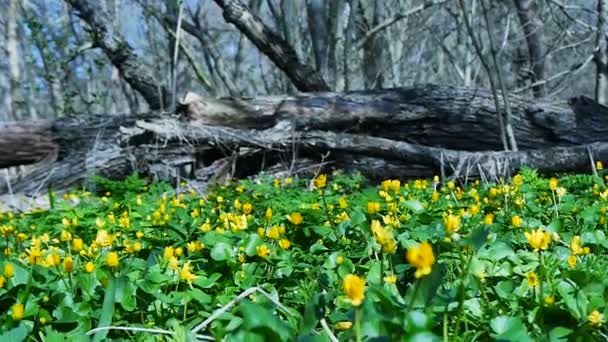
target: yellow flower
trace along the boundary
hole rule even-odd
[[[270,252],[270,251],[268,247],[266,244],[262,244],[264,245],[258,246],[256,247],[257,255],[260,257],[265,258],[269,256]]]
[[[174,255],[177,257],[179,257],[183,255],[183,247],[177,247],[176,249],[175,247]]]
[[[483,219],[484,224],[488,225],[492,225],[494,220],[494,214],[490,213],[489,213],[484,216],[484,221]]]
[[[521,175],[519,174],[518,174],[514,176],[512,180],[513,185],[518,186],[522,184],[523,180]]]
[[[112,268],[118,268],[119,264],[119,257],[117,252],[109,252],[107,256],[106,261],[107,266],[111,267]]]
[[[79,253],[83,248],[83,240],[80,238],[76,238],[72,240],[72,248],[74,252]]]
[[[303,220],[303,219],[302,215],[298,212],[294,212],[287,216],[287,218],[292,224],[296,225],[296,226],[301,224]]]
[[[538,277],[536,273],[532,271],[526,274],[526,279],[529,285],[534,288],[537,286],[538,286]]]
[[[545,231],[539,228],[535,231],[529,232],[524,233],[527,240],[530,245],[535,251],[542,250],[546,250],[551,240],[551,234],[547,231]]]
[[[555,299],[554,295],[550,295],[546,297],[545,298],[545,302],[547,305],[551,305],[554,304],[555,300]]]
[[[583,246],[583,254],[587,255],[588,254],[590,253],[590,247],[585,246],[584,248]]]
[[[27,235],[26,234],[21,232],[17,234],[17,242],[20,243],[24,242],[27,238]]]
[[[555,191],[557,189],[558,183],[558,179],[554,178],[551,178],[549,182],[549,186],[550,190]]]
[[[213,228],[208,220],[203,224],[201,225],[199,229],[204,232],[208,232]]]
[[[367,213],[371,215],[379,212],[381,208],[381,206],[379,202],[367,202]]]
[[[35,244],[28,249],[26,250],[28,258],[28,263],[31,265],[40,264],[42,261],[42,252],[37,244]]]
[[[320,174],[319,176],[315,178],[314,183],[315,187],[320,189],[325,187],[326,185],[326,175],[324,174]]]
[[[242,207],[243,213],[247,215],[251,213],[252,209],[252,204],[250,203],[245,203]]]
[[[139,240],[140,239],[144,237],[144,232],[140,230],[136,232],[136,236]]]
[[[384,282],[392,284],[395,284],[397,279],[396,275],[390,275],[392,276],[387,276],[383,278]]]
[[[343,281],[343,286],[344,292],[351,302],[353,306],[357,307],[361,305],[364,298],[365,286],[365,279],[360,277],[353,274],[348,274]]]
[[[340,197],[339,201],[338,201],[340,208],[344,209],[348,208],[348,203],[345,197]]]
[[[603,165],[602,161],[596,161],[596,169],[599,171],[603,170]]]
[[[475,204],[469,208],[469,213],[474,216],[480,212],[480,206]]]
[[[44,262],[46,267],[51,267],[58,266],[60,263],[60,256],[59,254],[55,252],[50,252],[52,253],[48,254]]]
[[[88,273],[92,273],[94,271],[95,267],[94,263],[90,261],[86,263],[85,268],[85,272]]]
[[[191,287],[192,285],[192,281],[199,277],[195,275],[190,271],[190,261],[189,261],[184,264],[180,270],[180,277],[182,281],[186,281]]]
[[[273,214],[272,210],[269,206],[266,210],[265,215],[266,220],[268,220],[268,221],[272,218]]]
[[[439,199],[439,193],[436,191],[434,191],[431,198],[433,202],[437,202]]]
[[[415,273],[415,278],[420,278],[427,275],[431,273],[432,266],[435,262],[435,257],[433,253],[432,247],[428,242],[423,242],[417,247],[411,247],[407,249],[406,258],[409,264],[417,269]]]
[[[173,246],[167,246],[164,248],[163,255],[164,260],[170,260],[170,258],[174,256],[175,252],[175,250]]]
[[[343,263],[344,259],[345,258],[341,255],[338,255],[336,258],[336,263],[337,265],[341,265]]]
[[[567,260],[568,265],[572,268],[574,268],[576,266],[577,260],[576,256],[574,255],[570,255]]]
[[[19,321],[23,318],[24,314],[24,305],[21,303],[17,303],[13,305],[11,311],[12,319],[15,321]]]
[[[107,234],[109,233],[105,230],[99,230],[96,235],[95,241],[93,242],[99,246],[103,247],[107,247],[111,246],[113,241],[113,237],[112,234]]]
[[[63,264],[63,268],[65,272],[70,273],[73,271],[74,266],[74,262],[72,257],[70,256],[68,256],[64,258]]]
[[[4,276],[0,276],[0,290],[2,287],[3,289],[6,282],[6,278]]]
[[[102,218],[98,217],[97,216],[95,223],[98,228],[102,228],[105,224],[105,222]]]
[[[597,310],[593,310],[588,316],[588,320],[591,325],[596,327],[600,327],[604,321],[604,315]]]
[[[266,232],[266,236],[271,239],[273,239],[275,240],[279,238],[279,227],[277,226],[273,226]]]
[[[285,250],[287,250],[290,246],[291,244],[289,240],[285,239],[281,239],[279,243],[280,247]]]
[[[348,321],[341,321],[336,323],[336,329],[341,330],[347,330],[351,328],[352,326],[352,322]]]
[[[521,227],[522,223],[522,220],[520,216],[514,215],[511,220],[512,226],[516,228]]]
[[[394,193],[398,193],[400,189],[400,180],[391,180],[390,183],[390,187],[391,189]]]
[[[167,264],[168,269],[175,270],[177,270],[179,267],[179,261],[176,256],[172,256],[167,260],[168,262],[168,266]]]
[[[9,262],[10,263],[5,264],[3,272],[3,275],[7,278],[12,278],[14,275],[14,266],[13,264]]]
[[[72,239],[72,235],[69,231],[65,230],[62,230],[60,236],[60,240],[63,241],[71,241]]]
[[[447,235],[451,235],[459,230],[461,222],[460,217],[455,215],[450,214],[444,217],[444,224]]]
[[[583,249],[581,243],[581,239],[579,235],[575,235],[572,239],[571,241],[570,248],[572,252],[573,255],[583,254]]]

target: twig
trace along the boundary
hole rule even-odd
[[[272,302],[278,307],[285,312],[291,315],[292,314],[288,309],[262,289],[258,287],[253,287],[246,290],[239,295],[233,300],[224,306],[215,311],[213,314],[204,321],[191,330],[192,333],[195,334],[204,329],[216,319],[229,310],[235,305],[242,299],[254,293],[255,292],[259,292]]]
[[[320,321],[321,325],[331,341],[334,342],[338,342],[339,340],[332,332],[327,323],[324,317]]]
[[[422,11],[434,5],[438,5],[446,3],[448,1],[429,1],[422,4],[404,13],[398,14],[388,19],[367,31],[364,36],[357,41],[354,46],[353,50],[358,50],[362,48],[368,40],[372,38],[376,34],[399,21],[404,19],[412,15]]]
[[[172,331],[161,329],[142,328],[138,327],[115,326],[108,326],[106,327],[98,327],[88,331],[88,332],[85,334],[89,336],[101,331],[118,330],[124,331],[143,332],[151,333],[156,334],[161,334],[172,335],[173,333]]]
[[[587,146],[586,149],[588,153],[589,157],[589,158],[591,162],[592,171],[594,176],[598,177],[598,175],[597,170],[595,166],[595,162],[592,154],[590,146]]]

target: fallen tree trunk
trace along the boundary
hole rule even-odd
[[[133,172],[155,175],[164,179],[180,177],[180,173],[206,181],[221,174],[230,174],[237,177],[247,176],[279,164],[293,172],[306,166],[296,165],[302,158],[310,162],[307,167],[323,162],[334,168],[356,169],[373,178],[433,176],[440,173],[460,177],[494,177],[506,175],[526,165],[548,172],[589,170],[591,158],[608,160],[608,143],[601,143],[608,132],[605,107],[594,107],[590,112],[588,100],[573,99],[569,106],[534,102],[526,98],[511,96],[509,100],[513,107],[513,124],[521,152],[502,152],[493,99],[488,91],[430,85],[413,87],[346,93],[321,93],[263,97],[214,99],[188,96],[181,106],[179,114],[170,117],[153,114],[129,116],[89,116],[67,117],[44,123],[13,123],[0,126],[0,166],[4,167],[44,160],[26,174],[11,180],[13,191],[37,192],[47,187],[62,188],[79,184],[95,173],[111,177],[123,177]],[[11,148],[17,140],[20,148]]]

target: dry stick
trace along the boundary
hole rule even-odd
[[[484,183],[487,182],[487,179],[485,175],[484,171],[481,167],[479,163],[477,163],[476,166],[477,166],[480,177]]]
[[[464,185],[470,184],[469,183],[469,172],[471,172],[471,159],[467,158],[467,171],[465,175],[464,176]]]
[[[441,180],[442,184],[445,184],[445,171],[444,156],[443,152],[441,152],[440,157],[440,164]]]
[[[483,67],[488,75],[488,78],[490,82],[490,86],[494,100],[500,127],[500,137],[504,150],[509,150],[509,144],[507,140],[506,129],[504,123],[504,119],[501,112],[499,99],[498,97],[496,83],[492,74],[488,63],[483,54],[483,50],[477,36],[475,34],[468,16],[466,7],[463,0],[459,0],[459,4],[462,12],[466,30],[471,39],[471,41]]]
[[[598,177],[598,175],[597,170],[595,166],[595,162],[593,157],[592,154],[591,149],[588,145],[586,148],[591,162],[592,171],[594,176]]]
[[[204,321],[191,330],[192,333],[195,334],[204,329],[216,319],[229,310],[235,305],[242,299],[250,295],[255,292],[259,292],[272,302],[278,307],[285,312],[291,315],[292,314],[288,309],[262,289],[258,287],[253,287],[248,289],[243,292],[233,300],[224,306],[217,310],[209,317]]]
[[[339,342],[339,339],[333,334],[326,321],[323,317],[320,321],[321,324],[324,330],[327,334],[329,338],[332,342]]]
[[[372,38],[374,35],[399,21],[407,18],[408,17],[432,6],[447,3],[447,0],[441,1],[430,1],[413,8],[408,11],[404,13],[398,14],[388,19],[367,31],[364,36],[355,43],[354,50],[358,50],[362,48],[368,40]]]
[[[6,184],[7,182],[7,186],[9,193],[9,194],[12,198],[13,194],[10,179],[8,169],[6,169],[8,168],[4,169]]]
[[[583,63],[579,65],[577,64],[572,66],[570,69],[562,71],[556,74],[542,80],[537,81],[523,87],[512,90],[511,93],[519,93],[527,90],[536,86],[542,85],[568,74],[576,74],[579,72],[588,64],[593,60],[594,56],[592,53]]]
[[[503,77],[501,68],[499,66],[497,58],[497,53],[494,44],[494,40],[490,28],[490,23],[488,15],[488,11],[485,5],[485,0],[480,0],[484,19],[486,23],[486,29],[492,58],[497,76],[505,111],[504,125],[507,137],[512,151],[518,151],[517,144],[511,123],[512,113],[510,102],[508,99],[506,86]]]

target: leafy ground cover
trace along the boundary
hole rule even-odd
[[[529,170],[497,183],[457,184],[438,180],[386,181],[376,186],[357,176],[321,175],[312,181],[290,179],[259,179],[215,187],[203,196],[193,191],[176,194],[168,183],[149,183],[135,176],[121,182],[98,180],[98,194],[77,190],[59,198],[51,197],[51,209],[20,213],[1,213],[0,310],[0,340],[73,341],[93,339],[160,340],[301,341],[369,340],[380,337],[389,340],[426,341],[530,341],[605,340],[607,277],[606,239],[608,195],[600,164],[599,176],[577,175],[546,179]]]

